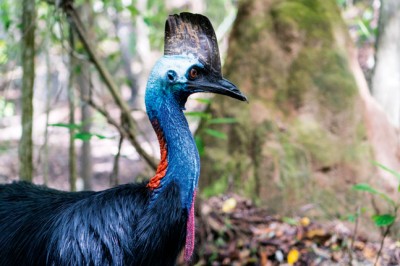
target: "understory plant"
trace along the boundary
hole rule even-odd
[[[393,226],[396,222],[398,218],[398,211],[400,207],[400,203],[398,197],[394,198],[391,197],[386,193],[366,183],[361,183],[353,185],[352,190],[358,191],[365,192],[384,201],[388,206],[387,211],[382,214],[376,205],[377,204],[373,204],[374,208],[374,213],[371,218],[375,226],[380,229],[381,233],[381,240],[379,249],[376,258],[374,265],[377,265],[383,249],[385,239],[389,234]],[[387,167],[377,162],[373,162],[376,166],[385,171],[395,176],[399,183],[397,187],[397,192],[400,192],[400,174],[394,170]]]

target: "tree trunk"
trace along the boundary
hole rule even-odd
[[[22,180],[32,181],[33,171],[33,144],[32,137],[33,97],[33,93],[35,70],[34,66],[35,50],[35,26],[36,20],[35,1],[27,0],[23,0],[22,23],[22,60],[23,64],[22,93],[22,119],[21,117],[22,133],[19,145],[19,154],[20,168],[19,175]]]
[[[71,125],[75,125],[75,105],[74,80],[75,67],[77,66],[76,61],[73,55],[75,49],[75,45],[74,34],[72,27],[69,27],[69,41],[71,49],[69,56],[70,61],[69,64],[70,72],[69,70],[68,91],[69,115],[69,124]],[[75,135],[76,129],[72,126],[69,129],[69,175],[70,191],[76,191],[77,189],[76,185],[77,185],[76,157],[75,140]]]
[[[81,111],[82,133],[90,133],[92,122],[92,113],[89,104],[84,100],[89,98],[91,87],[91,83],[90,62],[81,60],[80,64],[80,70],[77,79],[79,86],[82,100],[81,103]],[[80,174],[83,180],[84,188],[86,190],[91,190],[92,186],[91,182],[92,174],[92,162],[91,145],[90,140],[85,141],[82,143],[81,154]],[[87,27],[87,33],[91,35],[93,23],[93,16],[90,1],[88,1],[79,9],[82,20]],[[91,36],[89,36],[89,40],[92,40]]]
[[[385,111],[388,116],[391,123],[398,128],[400,128],[400,1],[396,0],[383,0],[381,4],[379,24],[379,36],[377,42],[376,62],[372,80],[372,93]]]
[[[138,87],[137,76],[133,72],[131,66],[132,61],[136,54],[130,52],[129,46],[130,46],[131,35],[134,31],[133,27],[131,22],[123,21],[120,20],[117,13],[114,23],[116,28],[120,46],[121,52],[121,58],[124,72],[128,81],[131,93],[130,101],[134,107],[137,101],[138,91]]]
[[[238,120],[236,124],[222,126],[228,137],[228,141],[221,141],[206,135],[201,135],[205,143],[205,154],[202,159],[202,170],[200,185],[214,192],[231,187],[235,190],[266,202],[270,208],[281,213],[288,213],[309,210],[308,215],[336,215],[340,211],[353,210],[348,202],[355,202],[355,195],[347,192],[352,184],[373,175],[369,162],[371,153],[365,142],[366,135],[362,118],[362,106],[354,79],[348,67],[347,47],[350,43],[347,30],[334,0],[252,0],[240,2],[237,18],[230,37],[228,54],[224,68],[226,77],[233,81],[249,97],[249,104],[245,105],[225,97],[216,96],[210,109],[215,117],[233,117]]]

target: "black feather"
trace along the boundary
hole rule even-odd
[[[145,183],[123,185],[100,192],[63,192],[24,182],[17,182],[9,185],[0,185],[0,265],[174,265],[177,257],[184,244],[186,233],[186,225],[187,215],[181,207],[178,185],[171,183],[169,188],[162,191],[157,200],[149,204],[150,192]]]

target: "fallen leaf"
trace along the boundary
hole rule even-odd
[[[365,246],[365,243],[360,241],[354,241],[354,248],[358,249],[359,250],[363,250]]]
[[[296,249],[291,249],[288,254],[287,259],[288,264],[290,265],[294,265],[294,263],[295,263],[299,260],[300,254],[298,250]]]
[[[260,265],[262,266],[266,266],[268,265],[268,261],[267,254],[265,250],[260,250],[259,254],[260,256]]]
[[[222,212],[227,213],[231,213],[235,208],[237,204],[237,202],[234,198],[230,198],[226,200],[225,200],[222,205]]]
[[[333,261],[337,262],[341,261],[341,260],[343,257],[343,252],[339,251],[334,251],[336,252],[332,252],[332,257]]]
[[[309,218],[307,217],[303,217],[302,219],[301,217],[300,224],[304,227],[305,227],[309,226],[311,222]]]
[[[327,232],[323,229],[316,228],[318,229],[313,229],[307,232],[306,235],[307,238],[312,239],[316,237],[322,237],[326,236]]]
[[[275,253],[275,257],[278,262],[282,262],[284,258],[284,256],[281,250],[277,250]]]
[[[363,254],[367,259],[371,260],[375,259],[376,255],[376,250],[368,246],[366,246],[363,250]]]

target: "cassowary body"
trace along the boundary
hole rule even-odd
[[[165,55],[156,64],[149,78],[145,97],[147,113],[160,142],[161,160],[156,173],[147,183],[123,185],[100,192],[63,192],[22,182],[0,186],[0,265],[174,265],[179,252],[185,247],[185,258],[190,259],[194,245],[194,201],[200,169],[199,155],[186,120],[182,111],[189,95],[195,92],[213,92],[227,95],[240,100],[247,100],[233,84],[222,78],[217,44],[214,31],[208,19],[200,15],[184,13],[169,17],[166,26]]]
[[[160,199],[150,206],[151,192],[144,183],[123,185],[100,192],[80,192],[74,193],[64,192],[30,184],[25,182],[21,182],[8,185],[0,186],[0,228],[1,232],[0,241],[0,265],[173,265],[179,252],[185,243],[187,213],[181,208],[179,198],[179,187],[174,182],[159,194]]]

